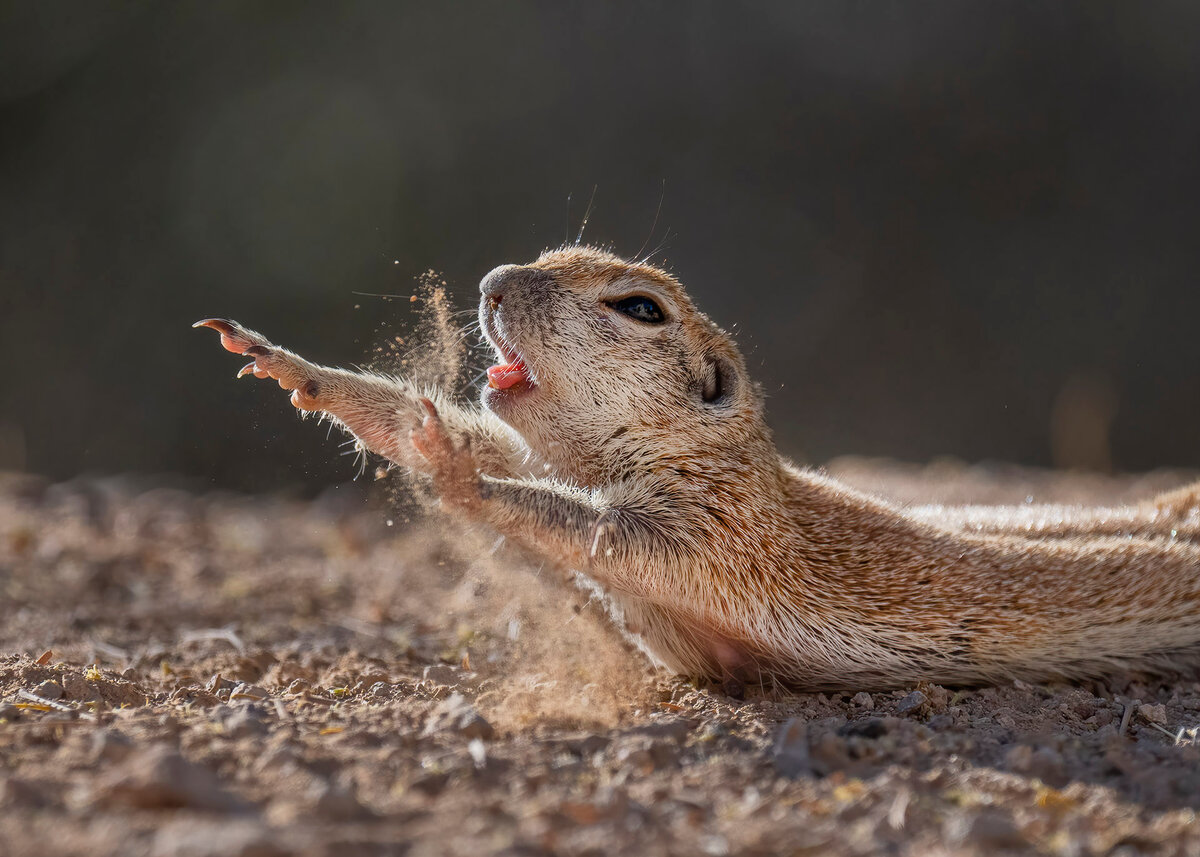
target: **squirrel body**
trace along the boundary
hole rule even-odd
[[[242,372],[277,379],[299,409],[326,413],[353,434],[364,448],[431,477],[444,506],[589,577],[608,596],[614,617],[656,662],[679,673],[754,684],[773,682],[808,690],[884,689],[924,680],[952,684],[1090,677],[1125,669],[1183,669],[1200,664],[1200,484],[1121,508],[1031,507],[903,508],[781,459],[765,421],[763,400],[730,336],[697,310],[679,282],[661,269],[585,246],[548,251],[533,263],[497,267],[481,283],[480,323],[499,360],[477,407],[399,378],[316,366],[230,321],[208,320],[228,349],[254,358]]]

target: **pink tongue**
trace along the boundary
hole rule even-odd
[[[511,364],[492,366],[487,369],[488,385],[496,389],[507,389],[522,381],[530,381],[527,370],[523,362],[519,360]]]

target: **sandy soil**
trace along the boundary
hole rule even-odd
[[[652,670],[609,629],[598,607],[556,572],[494,541],[403,514],[365,486],[342,487],[314,501],[194,493],[109,479],[54,485],[15,475],[0,481],[0,851],[4,854],[234,855],[643,854],[1200,854],[1199,685],[1194,677],[1123,677],[1075,686],[1010,686],[966,691],[927,685],[891,693],[787,694],[750,688],[744,701]],[[1180,473],[1114,481],[992,468],[906,468],[850,459],[830,467],[838,475],[904,500],[1121,501],[1178,484]]]

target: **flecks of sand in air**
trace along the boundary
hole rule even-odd
[[[425,570],[430,574],[462,573],[453,597],[429,608],[444,612],[442,624],[504,641],[496,663],[473,655],[470,668],[482,678],[476,705],[498,728],[517,729],[545,722],[590,727],[613,725],[650,702],[652,678],[648,666],[612,626],[601,603],[573,584],[569,570],[547,567],[541,559],[485,531],[430,513],[436,505],[425,484],[396,468],[378,470],[378,482],[397,509],[396,530],[454,555]],[[420,276],[414,294],[386,296],[379,308],[381,318],[367,367],[454,392],[469,402],[479,397],[471,379],[494,358],[481,341],[473,309],[455,312],[444,277],[431,270]]]

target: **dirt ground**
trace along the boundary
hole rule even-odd
[[[598,605],[555,571],[486,536],[461,532],[390,503],[378,484],[342,486],[313,501],[198,493],[117,478],[50,485],[30,476],[0,478],[0,853],[7,855],[405,855],[1043,854],[1064,855],[1200,854],[1199,684],[1196,677],[1123,677],[1071,686],[1013,685],[967,691],[928,685],[888,693],[794,694],[749,687],[743,700],[654,671],[608,627]],[[944,464],[919,469],[849,459],[830,466],[836,475],[904,501],[1120,501],[1176,485],[1187,475],[1166,473],[1120,480]]]

